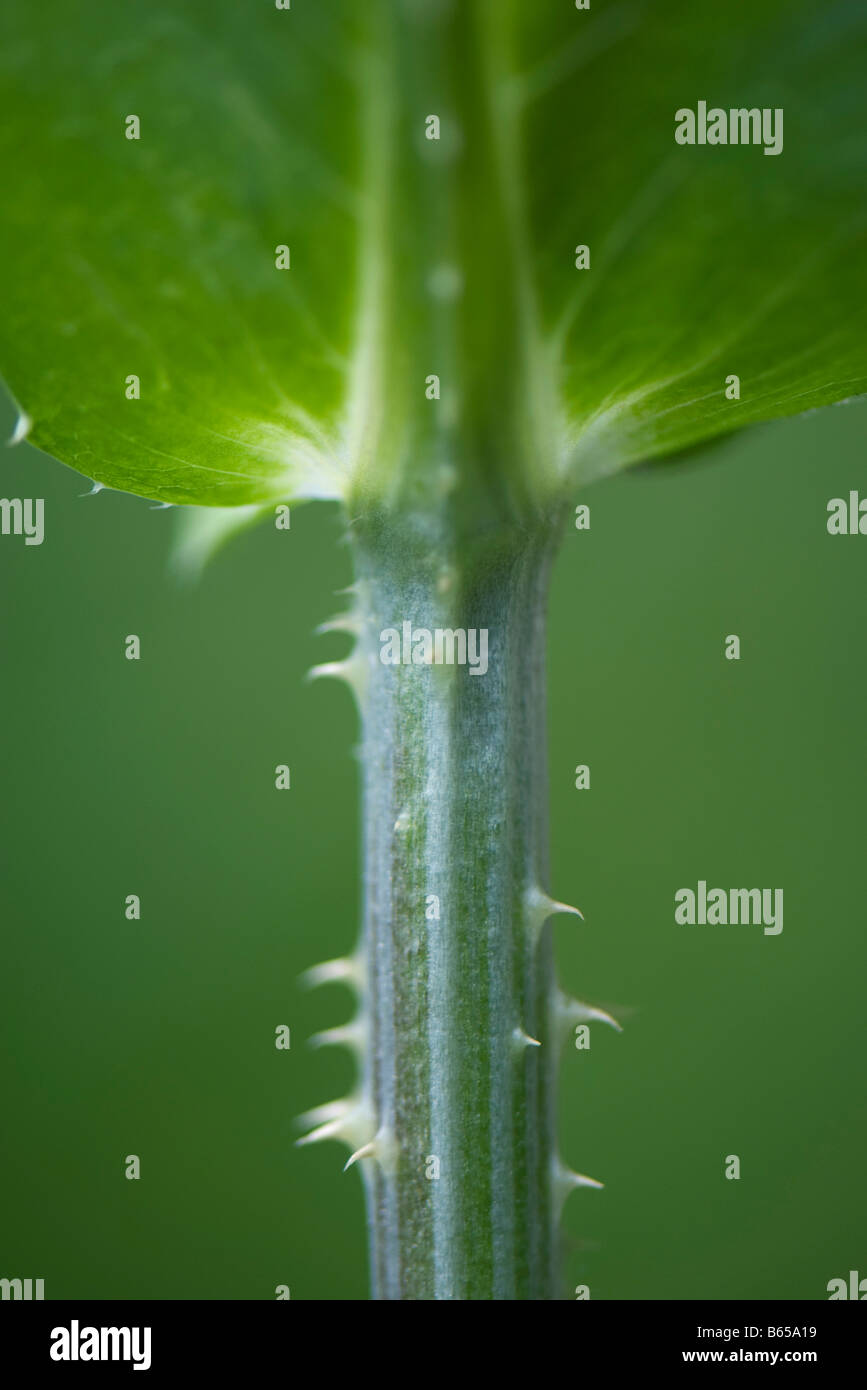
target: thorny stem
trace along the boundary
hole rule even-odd
[[[360,696],[363,718],[365,927],[360,959],[362,1087],[343,1113],[324,1129],[353,1145],[364,1173],[368,1200],[374,1296],[382,1300],[548,1299],[558,1297],[557,1215],[569,1188],[586,1181],[563,1170],[556,1156],[554,1097],[562,1025],[573,1016],[560,1005],[553,977],[550,915],[565,908],[547,898],[544,612],[556,529],[511,533],[443,560],[441,547],[373,521],[355,530],[359,641],[347,671]],[[488,670],[474,675],[469,665],[383,665],[381,632],[407,622],[415,629],[488,630]]]

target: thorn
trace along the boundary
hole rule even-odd
[[[329,1106],[320,1107],[320,1111],[334,1115],[295,1142],[300,1147],[331,1139],[336,1139],[346,1144],[352,1152],[349,1166],[360,1158],[370,1155],[380,1158],[390,1153],[382,1131],[371,1138],[373,1122],[369,1106],[364,1100],[356,1097],[351,1101],[333,1103]],[[339,1108],[339,1113],[333,1114]]]
[[[79,497],[87,497],[96,495],[105,489],[105,485],[95,480],[90,490],[83,494],[79,494]]]
[[[571,1175],[571,1186],[574,1188],[591,1188],[600,1190],[604,1189],[604,1183],[573,1171]]]
[[[354,654],[342,661],[325,663],[314,667],[308,672],[306,679],[311,682],[321,678],[331,678],[340,679],[350,686],[360,702],[366,686],[366,677],[367,673],[365,663],[360,657]]]
[[[316,636],[334,632],[343,632],[357,637],[362,627],[362,619],[353,613],[347,613],[338,615],[318,625],[314,631]]]
[[[573,1014],[575,1021],[595,1021],[604,1022],[620,1034],[624,1031],[621,1025],[610,1013],[595,1007],[584,1005],[575,1000]]]
[[[314,1143],[321,1142],[330,1138],[344,1138],[343,1130],[345,1123],[345,1117],[341,1116],[329,1122],[324,1123],[296,1140],[296,1147],[302,1147]]]
[[[555,1006],[555,1012],[563,1030],[568,1031],[573,1024],[596,1021],[606,1023],[619,1033],[623,1031],[621,1024],[609,1013],[601,1009],[590,1006],[558,990]]]
[[[355,1050],[360,1050],[363,1046],[366,1034],[365,1026],[363,1020],[356,1020],[347,1024],[317,1033],[308,1039],[308,1046],[315,1049],[322,1047],[336,1045],[344,1045]]]
[[[360,1160],[367,1157],[375,1157],[377,1154],[377,1147],[376,1140],[372,1140],[355,1151],[346,1162],[343,1171],[345,1172],[356,1163]]]
[[[515,1042],[522,1048],[531,1046],[536,1047],[541,1047],[541,1042],[537,1039],[532,1037],[518,1025],[513,1031],[512,1035]]]
[[[563,1163],[556,1159],[554,1166],[552,1178],[552,1191],[556,1212],[558,1219],[566,1200],[571,1192],[579,1188],[588,1188],[601,1189],[605,1187],[603,1183],[567,1168]]]
[[[305,678],[309,682],[324,678],[347,679],[346,672],[347,661],[337,661],[317,665],[310,669]]]
[[[300,1127],[317,1127],[323,1124],[345,1116],[351,1110],[351,1102],[346,1099],[340,1099],[314,1108],[297,1117],[295,1123]]]
[[[362,970],[360,961],[352,956],[330,960],[311,967],[298,978],[304,988],[314,988],[327,983],[336,982],[347,982],[360,987],[362,980]]]
[[[571,915],[575,915],[584,922],[584,914],[577,907],[549,899],[548,906],[548,915],[564,914]]]
[[[168,509],[174,506],[174,504],[170,502],[159,502],[150,507],[150,510],[157,510]]]
[[[386,1127],[382,1125],[373,1138],[361,1144],[352,1154],[344,1167],[344,1173],[357,1162],[365,1158],[374,1158],[382,1171],[391,1175],[395,1172],[398,1153],[398,1146],[392,1134]]]
[[[552,899],[549,895],[534,885],[525,892],[525,910],[530,928],[538,934],[551,916],[559,914],[575,915],[583,921],[584,917],[582,912],[578,908]]]
[[[12,432],[6,443],[8,447],[15,447],[26,439],[32,428],[33,422],[30,416],[21,409]]]

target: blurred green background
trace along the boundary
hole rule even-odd
[[[349,1016],[351,999],[339,985],[305,993],[298,972],[353,947],[359,910],[356,714],[342,685],[303,683],[310,665],[342,653],[347,639],[311,636],[351,577],[338,511],[321,505],[295,509],[288,534],[266,526],[238,538],[195,587],[179,587],[166,567],[175,514],[111,492],[83,499],[88,483],[24,445],[1,455],[3,496],[46,498],[46,539],[40,548],[2,536],[2,961],[3,1099],[0,1276],[45,1278],[47,1298],[271,1299],[281,1283],[299,1300],[367,1297],[361,1180],[337,1144],[293,1149],[295,1114],[341,1094],[352,1077],[348,1056],[305,1048],[306,1037]],[[855,404],[770,427],[727,444],[699,465],[642,470],[589,490],[591,531],[568,533],[554,577],[550,635],[552,890],[586,912],[556,926],[562,980],[585,1000],[624,1009],[624,1035],[594,1026],[590,1052],[566,1051],[562,1076],[563,1154],[607,1187],[569,1200],[567,1277],[601,1299],[826,1298],[827,1280],[867,1266],[863,996],[867,952],[864,908],[866,539],[826,535],[826,502],[864,484],[867,406]],[[774,938],[755,928],[676,927],[672,895],[703,877],[710,885],[784,887],[785,930]],[[741,662],[723,660],[726,634],[741,635]],[[292,791],[274,790],[274,766],[291,765]],[[574,790],[575,764],[591,765],[591,790]],[[124,898],[141,895],[142,921],[125,921]],[[724,1180],[725,1155],[741,1156],[741,1181]],[[141,636],[142,660],[124,659],[126,634]],[[291,1026],[291,1051],[274,1049],[276,1025]],[[125,1180],[124,1157],[141,1157],[141,1181]]]

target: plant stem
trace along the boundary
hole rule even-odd
[[[543,893],[547,874],[547,785],[545,740],[544,617],[549,569],[558,529],[547,520],[537,531],[497,530],[497,541],[444,548],[441,540],[369,521],[355,530],[361,636],[354,660],[363,676],[365,1052],[361,1122],[370,1132],[361,1148],[368,1198],[374,1295],[378,1299],[549,1299],[557,1296],[554,1092],[559,1048],[549,1016],[554,995],[550,914],[558,908]],[[379,634],[407,621],[416,629],[488,629],[488,670],[475,676],[468,665],[384,665]]]

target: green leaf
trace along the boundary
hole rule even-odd
[[[348,3],[302,4],[283,12],[272,5],[186,0],[182,3],[117,4],[116,0],[91,0],[52,8],[11,0],[0,19],[0,160],[7,176],[3,216],[0,366],[31,425],[31,442],[107,485],[166,501],[227,506],[287,497],[338,496],[343,483],[341,426],[353,309],[360,189],[356,159],[357,81],[351,67],[354,39]],[[290,269],[277,270],[275,247],[289,246]],[[139,116],[140,139],[126,138],[129,115]],[[140,380],[140,399],[127,399],[127,377]]]
[[[232,0],[81,1],[47,17],[31,0],[6,0],[0,25],[0,153],[8,186],[0,244],[0,367],[32,425],[33,443],[102,483],[165,501],[224,507],[306,497],[412,496],[424,510],[454,492],[539,502],[616,468],[682,451],[738,427],[865,392],[867,287],[865,168],[867,12],[861,0],[757,0],[736,9],[684,0],[595,0],[587,11],[566,0],[293,0],[291,9]],[[708,107],[783,110],[783,151],[769,156],[759,144],[681,146],[675,141],[676,111]],[[590,246],[590,269],[576,269],[575,246]],[[125,138],[127,116],[140,117],[140,139]],[[725,397],[728,377],[740,378],[740,400]],[[290,269],[275,266],[279,245],[290,247]],[[431,114],[442,123],[438,141],[426,139]],[[140,399],[126,398],[129,377],[139,377]]]
[[[598,4],[585,13],[561,4],[517,6],[522,70],[513,87],[526,138],[528,217],[543,331],[559,376],[568,432],[566,465],[579,480],[682,449],[743,425],[795,413],[867,391],[867,194],[864,187],[867,158],[867,7],[859,0],[755,0],[737,7],[676,0]],[[682,145],[675,141],[675,112],[705,101],[708,108],[782,110],[782,151],[766,155],[762,144]],[[577,244],[591,246],[591,269],[574,269]],[[740,400],[725,398],[727,376],[740,378]]]

